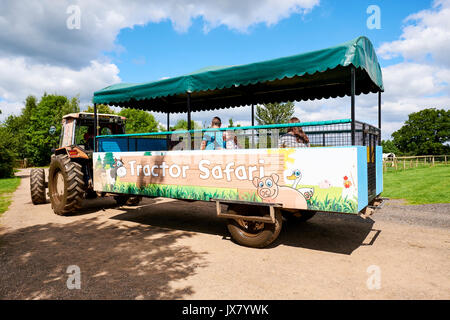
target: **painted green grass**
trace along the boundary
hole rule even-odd
[[[5,212],[8,208],[11,202],[11,197],[13,192],[16,190],[20,183],[20,178],[16,177],[14,178],[0,179],[0,215]]]
[[[410,204],[450,203],[450,166],[438,166],[432,167],[414,168],[402,171],[389,171],[383,174],[384,183],[382,196],[395,199],[404,199]]]
[[[158,184],[150,184],[139,188],[133,183],[123,183],[117,182],[112,189],[108,186],[105,186],[104,191],[131,194],[136,194],[154,197],[162,197],[180,199],[187,199],[208,201],[211,199],[220,199],[235,200],[239,199],[239,195],[236,189],[222,188],[187,186],[166,185]],[[247,201],[254,201],[259,202],[262,200],[255,194],[245,193],[242,200]]]
[[[212,199],[242,200],[252,202],[262,202],[262,199],[255,193],[244,193],[239,199],[239,194],[236,189],[189,186],[163,185],[161,184],[150,184],[139,188],[133,183],[122,183],[118,181],[113,187],[105,186],[103,190],[107,192],[113,192],[131,194],[136,194],[154,197],[162,197],[178,199],[187,199],[208,201]],[[316,187],[317,193],[308,202],[308,207],[313,210],[352,213],[357,213],[357,203],[354,201],[341,198],[342,188],[338,188],[320,189]]]
[[[356,202],[352,200],[345,199],[340,196],[336,198],[329,198],[327,194],[324,199],[319,200],[317,197],[313,196],[308,202],[308,208],[312,210],[326,211],[331,212],[354,213],[358,213],[358,207]]]
[[[309,209],[314,210],[334,212],[353,213],[358,213],[357,207],[358,209],[357,202],[349,199],[342,198],[342,192],[343,188],[339,187],[333,187],[322,189],[317,186],[304,185],[300,185],[296,188],[314,188],[314,194],[312,198],[307,201]]]

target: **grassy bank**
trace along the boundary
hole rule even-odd
[[[389,171],[384,174],[384,190],[381,196],[396,199],[406,199],[409,204],[449,203],[450,203],[450,166],[439,165],[434,167],[415,168],[401,171]]]
[[[0,179],[0,215],[6,211],[11,202],[11,197],[13,192],[16,190],[20,183],[20,178],[16,177],[14,178]]]

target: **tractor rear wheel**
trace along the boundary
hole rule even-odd
[[[58,155],[51,158],[52,159],[49,170],[49,181],[48,185],[51,204],[55,214],[62,215],[67,215],[81,208],[81,204],[83,200],[85,192],[84,187],[84,183],[82,167],[79,163],[73,162],[71,160],[67,155]]]
[[[30,178],[30,187],[32,203],[36,205],[37,204],[42,204],[46,203],[46,197],[45,193],[46,189],[45,180],[45,173],[43,168],[33,168],[35,169],[31,169]]]

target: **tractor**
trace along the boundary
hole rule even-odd
[[[102,196],[112,195],[119,206],[124,205],[137,205],[142,197],[101,193],[95,192],[93,188],[93,162],[92,157],[94,149],[95,137],[94,113],[79,112],[65,115],[62,120],[62,127],[59,146],[57,149],[53,149],[49,168],[48,181],[45,180],[45,172],[43,168],[32,168],[30,175],[30,187],[32,204],[46,204],[46,188],[48,188],[48,193],[53,211],[59,215],[69,215],[80,209],[83,199],[91,199]],[[103,114],[98,114],[98,135],[124,134],[126,118],[117,115]]]

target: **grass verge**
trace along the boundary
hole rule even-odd
[[[390,171],[384,173],[384,189],[381,196],[396,199],[405,199],[408,204],[415,204],[450,203],[450,166],[436,166],[434,167],[415,168],[406,170]]]
[[[16,177],[12,178],[0,179],[0,215],[5,212],[8,208],[11,202],[11,197],[13,192],[16,190],[20,183],[20,178]]]

